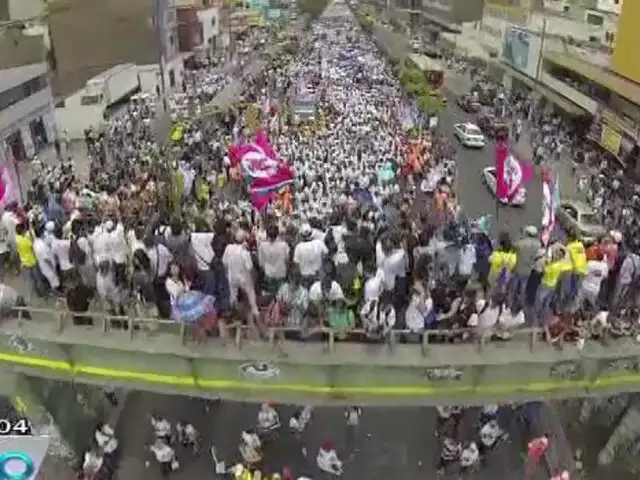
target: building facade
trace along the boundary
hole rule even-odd
[[[35,64],[15,68],[0,70],[0,143],[4,155],[8,149],[11,156],[17,160],[23,160],[32,157],[39,151],[55,141],[54,105],[52,93],[48,78],[48,69],[46,64]]]
[[[219,47],[220,25],[220,10],[216,1],[208,0],[181,0],[177,7],[179,42],[180,52],[192,52],[196,51],[202,55],[212,54],[215,49]]]

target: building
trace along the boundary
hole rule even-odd
[[[0,68],[50,60],[53,74],[52,85],[55,98],[65,97],[84,86],[87,80],[116,65],[124,63],[134,63],[140,65],[157,64],[160,56],[159,45],[164,55],[167,84],[181,84],[181,76],[178,71],[181,61],[178,48],[178,25],[175,6],[167,0],[51,0],[47,3],[46,32],[43,38],[35,39],[13,28],[9,35],[0,37]],[[6,2],[19,4],[22,0],[0,0]],[[156,17],[160,18],[160,29],[156,28]],[[42,8],[43,2],[38,2]]]
[[[431,30],[436,38],[438,32],[448,32],[452,33],[459,32],[461,23],[479,21],[482,17],[484,0],[391,0],[397,9],[409,12],[411,16],[411,22],[412,26]]]
[[[52,91],[47,77],[48,69],[47,64],[41,63],[8,69],[0,70],[0,150],[3,155],[8,151],[16,160],[22,160],[31,157],[39,151],[55,141],[54,106]]]
[[[477,37],[486,48],[495,51],[495,63],[502,67],[503,81],[515,89],[529,89],[540,99],[545,99],[565,114],[576,119],[585,127],[585,136],[598,144],[624,165],[630,165],[640,174],[639,150],[637,145],[640,140],[640,65],[637,61],[637,49],[640,44],[640,31],[637,27],[637,20],[640,16],[640,3],[627,1],[621,7],[619,16],[615,12],[615,2],[594,2],[590,4],[577,5],[573,2],[562,12],[524,8],[518,5],[499,5],[493,2],[485,6],[482,24],[478,26]],[[596,13],[605,19],[604,26],[595,25],[592,17]]]
[[[0,21],[8,21],[27,20],[39,16],[42,12],[42,0],[0,0]]]
[[[212,54],[215,49],[219,47],[220,41],[220,10],[217,0],[179,0],[176,4],[178,21],[179,43],[180,52],[195,52],[199,55],[207,56],[207,54]]]

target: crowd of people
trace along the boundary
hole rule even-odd
[[[455,200],[456,150],[437,129],[422,125],[417,136],[407,134],[406,113],[411,100],[402,92],[390,66],[351,16],[318,19],[302,36],[296,52],[282,53],[256,76],[248,79],[238,104],[212,112],[205,107],[236,77],[219,62],[188,73],[182,93],[169,101],[175,126],[169,142],[159,141],[153,126],[158,97],[140,94],[100,135],[87,132],[87,147],[93,159],[89,181],[80,181],[69,163],[40,169],[25,206],[6,205],[0,220],[0,267],[8,279],[15,255],[32,291],[28,295],[5,286],[0,308],[27,304],[35,297],[63,297],[76,325],[91,325],[90,307],[96,303],[113,314],[109,329],[128,328],[123,316],[159,317],[192,324],[198,342],[240,324],[253,335],[266,338],[274,327],[287,339],[306,340],[330,330],[338,340],[383,342],[394,330],[405,343],[421,342],[426,331],[432,331],[431,342],[454,343],[481,340],[508,341],[524,324],[544,327],[546,340],[557,346],[570,339],[583,346],[586,339],[638,335],[640,260],[634,209],[640,195],[616,172],[613,183],[599,176],[587,183],[593,203],[612,230],[588,244],[573,232],[543,248],[537,226],[529,225],[516,238],[504,232],[494,236],[485,219],[468,219]],[[256,124],[266,130],[276,151],[296,172],[292,183],[275,193],[264,211],[252,207],[240,167],[229,158],[228,146],[254,137]],[[507,434],[497,405],[484,406],[474,438],[458,439],[457,426],[463,408],[440,408],[441,468],[473,472]],[[538,156],[560,159],[574,151],[559,117],[535,110],[526,96],[495,89],[490,104],[513,125],[513,136],[520,137],[524,123],[529,123]],[[263,447],[281,427],[276,408],[265,404],[259,412],[256,428],[242,432],[239,444],[240,463],[230,468],[211,450],[217,473],[230,473],[241,479],[255,478]],[[197,455],[201,450],[199,434],[192,424],[154,417],[152,452],[166,476],[180,467],[175,448],[180,443]],[[110,477],[119,445],[110,426],[101,425],[95,432],[95,446],[84,458],[87,478]],[[324,443],[315,457],[319,470],[339,476],[344,466],[331,442]],[[303,89],[314,101],[312,118],[299,118],[290,104]],[[300,437],[312,418],[312,408],[304,407],[289,422],[290,429]],[[345,414],[348,425],[357,425],[361,410],[353,406]],[[545,449],[544,434],[531,449],[538,453]],[[294,478],[287,469],[272,478]],[[268,42],[257,34],[255,48]]]

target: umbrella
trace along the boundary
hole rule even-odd
[[[215,312],[215,300],[213,296],[207,295],[202,292],[193,290],[185,292],[179,295],[172,310],[172,319],[179,322],[189,324],[198,322],[202,317]]]

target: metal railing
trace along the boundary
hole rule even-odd
[[[431,347],[436,345],[455,349],[459,343],[449,343],[456,339],[460,339],[464,345],[474,345],[480,353],[491,343],[493,334],[498,332],[491,329],[466,328],[452,329],[435,329],[416,332],[409,330],[394,330],[376,341],[368,338],[365,331],[361,329],[353,329],[341,334],[322,326],[306,329],[287,327],[266,327],[262,326],[250,327],[234,321],[217,323],[217,337],[208,340],[242,349],[248,339],[258,339],[268,344],[278,352],[286,354],[283,348],[287,344],[304,342],[323,343],[325,352],[333,352],[337,343],[344,345],[367,343],[385,345],[390,352],[394,351],[399,344],[420,345],[422,354],[427,357]],[[157,334],[174,335],[182,346],[198,344],[195,337],[189,342],[189,333],[193,334],[195,326],[164,319],[130,316],[115,316],[108,313],[94,311],[78,313],[63,309],[21,307],[15,309],[19,327],[23,327],[29,322],[52,323],[54,332],[60,334],[70,329],[99,331],[106,335],[117,332],[123,336],[125,332],[131,341],[140,338],[152,340]],[[540,339],[545,331],[541,328],[524,327],[502,331],[509,334],[509,340],[499,340],[500,343],[515,342],[528,345],[529,352],[533,352],[538,348],[543,348],[548,344]],[[74,325],[73,315],[92,320],[93,325]],[[29,313],[31,320],[26,319],[25,312]]]

